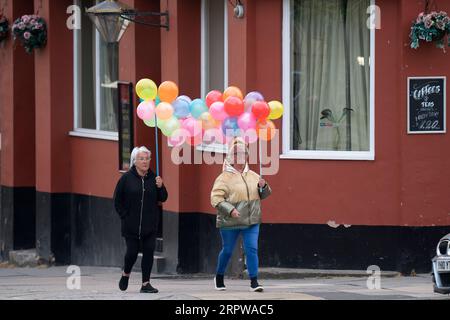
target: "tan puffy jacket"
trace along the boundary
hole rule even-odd
[[[259,175],[253,171],[250,170],[245,173],[234,173],[226,171],[222,172],[216,179],[211,194],[211,205],[218,210],[217,215],[216,224],[217,228],[226,227],[247,226],[261,223],[261,205],[260,200],[267,198],[271,193],[271,189],[267,183],[260,193],[260,188],[258,187]],[[240,212],[240,218],[234,218],[230,215],[234,208]]]

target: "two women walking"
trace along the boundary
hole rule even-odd
[[[211,193],[211,204],[217,211],[216,225],[219,230],[222,240],[222,249],[219,254],[214,282],[216,290],[225,290],[224,278],[225,272],[239,236],[243,237],[247,268],[251,281],[249,290],[259,292],[263,291],[263,287],[258,284],[258,242],[261,219],[261,199],[267,198],[271,192],[269,185],[256,173],[249,169],[248,163],[249,155],[248,147],[242,139],[236,137],[230,144],[229,150],[223,165],[223,171],[215,180]],[[142,270],[142,293],[158,293],[157,289],[150,284],[150,276],[153,263],[153,256],[155,247],[157,227],[159,222],[159,211],[158,204],[167,200],[168,194],[161,177],[155,175],[150,169],[151,152],[145,147],[137,147],[132,151],[130,164],[131,168],[119,179],[114,192],[114,206],[121,219],[121,231],[126,243],[123,272],[119,282],[120,290],[125,291],[128,287],[129,278],[139,252],[142,251],[143,255],[141,266]]]

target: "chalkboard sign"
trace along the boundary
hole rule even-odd
[[[408,134],[442,133],[446,133],[446,77],[408,77]]]
[[[118,82],[118,101],[119,99],[118,108],[118,117],[119,121],[118,125],[119,147],[119,171],[126,171],[129,169],[130,157],[131,152],[134,147],[133,122],[133,88],[132,83],[128,82]]]

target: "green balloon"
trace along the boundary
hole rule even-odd
[[[155,127],[155,118],[153,117],[149,120],[144,120],[145,125],[147,125],[149,127]]]
[[[168,137],[172,136],[172,135],[175,131],[181,127],[179,120],[175,117],[174,116],[165,121],[161,129],[164,135],[168,136]]]
[[[165,120],[157,119],[157,127],[160,129],[162,129],[167,120]]]

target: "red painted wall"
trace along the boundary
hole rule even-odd
[[[102,197],[111,198],[117,181],[120,177],[118,169],[118,149],[117,142],[104,140],[80,138],[76,137],[71,137],[71,159],[72,163],[71,170],[72,181],[71,188],[72,193],[82,194]]]
[[[408,48],[410,23],[424,7],[424,1],[398,0],[380,0],[376,2],[381,8],[381,29],[376,31],[375,92],[376,96],[375,135],[375,161],[280,160],[280,169],[277,175],[267,178],[273,189],[273,196],[264,202],[264,223],[302,223],[325,224],[332,220],[338,224],[361,225],[404,225],[417,226],[450,225],[450,167],[446,162],[450,155],[450,135],[406,135],[406,80],[408,76],[450,75],[449,55],[431,45],[423,45],[417,51]],[[63,3],[55,9],[49,9],[44,2],[43,14],[49,11],[51,37],[48,47],[36,56],[36,135],[37,158],[36,177],[39,191],[70,192],[110,198],[119,175],[117,171],[117,142],[71,137],[66,134],[72,129],[72,70],[61,74],[58,69],[71,55],[71,41],[67,40],[67,47],[62,56],[59,37],[71,37],[71,33],[62,26],[67,16],[61,13]],[[128,3],[140,9],[164,9],[169,5],[170,17],[170,31],[132,25],[120,43],[120,79],[134,82],[143,77],[149,77],[157,81],[172,80],[179,84],[180,92],[194,98],[200,96],[200,1],[158,1],[129,0]],[[282,85],[281,45],[282,41],[282,0],[245,0],[246,19],[236,20],[229,11],[229,84],[236,84],[246,92],[256,89],[262,91],[268,99],[281,99]],[[176,212],[199,212],[215,214],[209,203],[210,189],[215,178],[221,171],[221,165],[173,165],[170,160],[170,150],[163,137],[161,151],[163,177],[171,195],[164,209]],[[154,150],[153,131],[136,119],[136,144],[145,144]],[[440,9],[450,11],[449,1],[435,1]],[[281,120],[275,123],[281,129]]]
[[[34,138],[35,132],[35,109],[34,102],[35,98],[34,81],[34,56],[26,53],[22,47],[14,44],[13,37],[9,36],[2,44],[0,51],[0,122],[1,142],[0,177],[2,186],[33,187],[35,184],[35,172],[34,168],[35,154]],[[11,26],[17,17],[33,12],[33,1],[18,0],[1,5]]]
[[[65,20],[69,17],[65,13],[68,6],[73,4],[71,0],[51,1],[43,1],[35,0],[35,7],[39,9],[39,14],[47,21],[48,37],[45,48],[37,50],[35,54],[35,83],[36,97],[35,101],[36,111],[36,190],[42,192],[70,192],[71,178],[70,173],[71,157],[69,144],[70,138],[68,134],[73,128],[73,71],[72,64],[68,64],[67,61],[73,61],[73,45],[72,31],[67,28]]]
[[[401,117],[399,124],[401,136],[399,143],[401,161],[400,174],[402,183],[401,196],[401,215],[403,223],[410,225],[450,225],[450,166],[448,160],[450,156],[450,134],[436,135],[406,135],[406,107],[400,107]],[[450,55],[448,46],[446,52],[438,49],[432,44],[422,45],[416,50],[412,50],[405,46],[401,50],[401,63],[399,67],[401,74],[400,83],[398,87],[400,106],[406,106],[407,89],[406,85],[407,77],[414,76],[447,76],[447,125],[449,121],[448,103],[450,95]],[[423,1],[409,1],[403,0],[400,24],[404,41],[406,43],[411,22],[424,7]],[[450,1],[434,1],[438,9],[450,13]]]
[[[264,203],[264,221],[270,223],[303,223],[324,224],[332,220],[338,224],[361,225],[404,225],[425,226],[450,224],[450,209],[449,186],[450,168],[446,163],[450,146],[449,135],[438,135],[416,136],[406,135],[406,77],[414,75],[450,75],[450,64],[446,61],[449,55],[429,45],[414,51],[408,47],[410,23],[424,7],[423,1],[381,1],[376,1],[381,9],[381,29],[376,31],[376,110],[375,121],[376,161],[366,161],[280,160],[280,172],[275,176],[267,178],[273,189],[273,196]],[[281,50],[282,0],[248,1],[243,2],[246,9],[246,20],[235,20],[230,13],[229,22],[229,72],[230,84],[239,85],[245,92],[257,88],[271,99],[281,99]],[[175,191],[179,192],[176,204],[169,202],[165,209],[187,212],[214,212],[209,205],[209,192],[215,178],[220,172],[220,166],[192,165],[181,169],[186,180]],[[450,11],[449,5],[441,1],[439,9]],[[168,78],[173,74],[163,68],[163,77]],[[179,181],[171,181],[167,184],[175,185]],[[172,164],[166,164],[166,168],[172,168]],[[163,56],[163,66],[167,63]],[[282,127],[279,120],[277,126]]]

